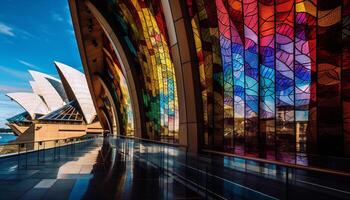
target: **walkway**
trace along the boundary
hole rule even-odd
[[[7,158],[0,158],[0,199],[122,199],[201,199],[205,198],[212,199],[257,199],[261,200],[280,199],[350,199],[350,181],[348,177],[328,175],[301,170],[289,169],[271,164],[260,163],[239,158],[209,155],[188,155],[179,147],[140,140],[112,137],[103,139],[102,137],[79,144],[71,145],[14,156]]]
[[[66,199],[200,199],[200,196],[173,178],[162,173],[158,169],[142,160],[134,159],[133,156],[126,156],[110,146],[108,142],[103,142],[102,138],[74,146],[69,146],[44,151],[30,153],[27,155],[16,156],[4,159],[0,159],[0,199],[8,200],[11,199]]]
[[[185,151],[180,148],[172,147],[168,145],[123,138],[111,138],[110,141],[112,145],[124,152],[140,157],[169,172],[175,176],[186,180],[186,183],[202,190],[219,199],[316,199],[320,200],[333,199],[350,199],[350,177],[328,175],[321,173],[292,169],[286,171],[285,167],[278,166],[271,164],[260,163],[243,159],[223,156],[205,155],[186,155]]]

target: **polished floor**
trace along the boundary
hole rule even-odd
[[[172,177],[163,173],[157,168],[144,161],[135,159],[131,156],[125,155],[110,147],[108,143],[103,143],[102,139],[74,146],[61,147],[60,149],[50,150],[23,155],[19,158],[16,156],[9,158],[0,160],[0,199],[8,200],[11,199],[114,199],[201,199],[200,196]]]
[[[193,155],[185,152],[183,149],[167,145],[122,138],[117,139],[111,138],[110,143],[122,151],[145,159],[159,167],[165,169],[176,176],[184,178],[186,182],[197,188],[200,188],[213,197],[217,199],[316,199],[320,200],[335,199],[350,199],[350,178],[347,176],[329,175],[329,174],[284,167],[271,164],[261,163],[249,160],[224,156],[205,154],[199,154]]]
[[[147,199],[263,199],[315,199],[319,200],[334,199],[350,199],[350,179],[342,176],[332,176],[320,173],[293,169],[288,169],[278,166],[249,161],[243,159],[206,154],[192,155],[180,148],[174,146],[138,140],[116,137],[100,138],[78,144],[71,145],[14,156],[7,158],[0,158],[0,199]]]

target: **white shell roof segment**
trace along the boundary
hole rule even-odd
[[[29,70],[29,72],[33,78],[35,83],[31,84],[34,92],[35,92],[43,98],[50,111],[53,111],[58,109],[65,105],[65,101],[66,99],[61,97],[65,97],[65,94],[62,94],[62,90],[64,93],[63,87],[61,81],[49,75],[40,72]],[[57,84],[52,84],[52,83],[56,83]]]
[[[15,101],[28,112],[34,120],[35,114],[40,114],[44,115],[49,113],[49,110],[46,105],[38,95],[33,93],[19,92],[17,93],[11,93],[5,94],[9,97]]]
[[[87,122],[87,123],[91,123],[94,119],[96,115],[96,112],[92,99],[88,86],[85,76],[83,73],[67,65],[57,62],[55,62],[57,69],[60,73],[61,79],[63,80],[65,79],[68,84],[68,87],[72,90],[79,105]]]
[[[39,95],[40,94],[40,90],[38,86],[35,81],[30,81],[30,83],[32,90],[34,93]]]

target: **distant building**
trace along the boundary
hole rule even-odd
[[[6,95],[17,103],[26,111],[11,118],[7,119],[8,125],[18,137],[17,141],[35,141],[57,139],[64,139],[74,137],[82,136],[89,133],[101,133],[102,129],[97,117],[95,109],[84,74],[77,70],[60,62],[54,62],[61,80],[40,72],[30,70],[29,72],[34,79],[30,83],[33,92],[27,92],[9,93]]]

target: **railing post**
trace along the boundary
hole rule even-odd
[[[27,142],[25,145],[25,152],[26,158],[25,161],[26,159],[25,169],[27,169],[28,160],[27,151]]]
[[[65,152],[67,157],[68,156],[69,149],[68,148],[69,148],[69,139],[66,139],[64,140]],[[67,142],[68,141],[68,142]],[[67,144],[68,143],[68,144]]]
[[[58,158],[60,161],[60,152],[61,154],[60,150],[61,152],[60,144],[60,140],[58,140]]]
[[[166,154],[166,172],[169,173],[169,155],[168,146],[165,146]],[[166,185],[168,193],[167,192],[167,197],[168,199],[169,191],[169,187],[168,180],[169,176],[166,176],[167,180],[167,185]]]
[[[125,154],[128,155],[128,139],[124,139],[125,141]]]
[[[288,195],[289,191],[289,169],[290,168],[286,167],[286,181],[285,179],[286,183],[286,200],[290,199],[289,198],[288,196],[290,195]]]
[[[54,147],[53,152],[54,156],[53,154],[53,160],[57,159],[56,158],[56,146],[57,140],[54,141]]]
[[[163,172],[164,173],[165,169],[164,171],[165,167],[164,165],[165,159],[165,155],[164,148],[165,144],[161,144],[161,160],[162,164],[161,164]]]
[[[138,149],[139,155],[139,159],[142,159],[141,144],[141,140],[140,139],[136,139],[138,142]]]
[[[44,145],[43,149],[44,147],[43,152],[43,162],[45,163],[46,158],[45,154],[46,154],[45,141],[44,142],[43,141]]]
[[[19,170],[20,166],[20,144],[18,144],[18,158],[17,159],[18,165],[17,169]]]
[[[187,173],[188,170],[187,169],[188,163],[187,165],[188,157],[188,147],[186,147],[185,163],[185,177],[187,180],[187,176],[188,172]],[[187,181],[186,184],[187,186]]]
[[[39,167],[39,155],[40,151],[39,153],[40,150],[40,146],[38,141],[38,145],[36,146],[38,146],[37,155],[37,164]],[[34,143],[34,150],[35,148],[35,141]]]
[[[205,197],[207,200],[208,188],[208,170],[206,165],[206,169],[205,173],[206,171],[205,178]]]
[[[145,145],[146,155],[146,162],[148,166],[148,149],[147,145]]]

